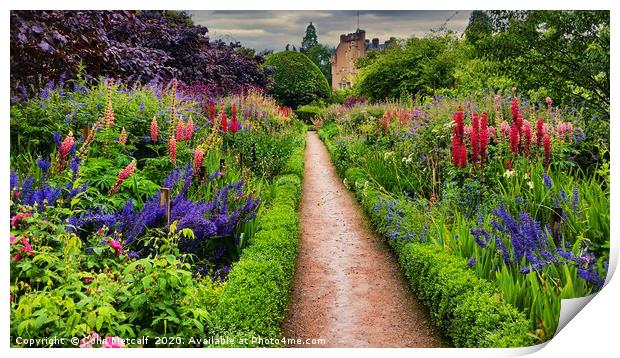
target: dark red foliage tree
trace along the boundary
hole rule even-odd
[[[263,88],[268,85],[268,77],[264,70],[260,68],[263,58],[240,50],[241,46],[237,43],[227,44],[221,41],[210,41],[206,35],[208,31],[207,27],[194,25],[188,15],[182,12],[162,11],[11,11],[11,83],[14,89],[18,84],[37,87],[51,80],[56,80],[64,74],[67,78],[76,77],[81,63],[84,67],[86,79],[91,79],[103,76],[117,78],[131,82],[146,82],[156,78],[169,79],[174,77],[187,84],[197,82],[206,83],[215,89],[225,92],[240,86],[250,85]]]

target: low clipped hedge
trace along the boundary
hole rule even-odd
[[[524,314],[511,305],[502,301],[491,282],[477,276],[467,265],[466,259],[451,254],[439,246],[412,241],[390,239],[389,243],[396,252],[401,266],[412,288],[422,302],[426,305],[437,328],[446,336],[450,338],[456,347],[523,347],[535,344],[529,332],[529,322]],[[372,210],[381,199],[390,199],[367,179],[366,173],[361,168],[349,168],[344,173],[345,183],[354,193],[370,217],[379,233],[387,234],[378,224],[385,212]],[[337,155],[334,145],[328,139],[326,144],[332,158]]]
[[[275,196],[270,208],[261,216],[257,232],[250,241],[248,246],[243,252],[239,261],[233,265],[228,281],[210,321],[209,334],[215,339],[219,337],[226,344],[215,344],[210,347],[246,347],[279,346],[273,341],[281,337],[280,325],[283,320],[298,247],[299,221],[297,211],[300,199],[304,164],[302,146],[291,157],[280,176],[275,179]],[[252,340],[258,337],[262,340]]]
[[[294,110],[297,118],[303,121],[307,124],[312,124],[312,121],[322,116],[324,111],[322,107],[310,105],[304,105]]]

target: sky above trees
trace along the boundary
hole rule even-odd
[[[340,34],[356,31],[357,25],[356,10],[342,11],[238,11],[188,11],[196,24],[207,26],[211,38],[229,41],[240,41],[243,46],[259,50],[281,50],[289,43],[299,47],[307,25],[312,21],[316,26],[319,42],[326,45],[335,47],[338,43]],[[366,31],[367,38],[378,37],[382,43],[391,36],[407,38],[413,35],[422,36],[431,30],[444,24],[449,17],[447,28],[459,32],[464,30],[468,22],[470,11],[451,11],[447,10],[435,11],[393,11],[360,11],[360,27]]]

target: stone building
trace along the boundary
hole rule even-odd
[[[378,38],[373,38],[371,41],[365,38],[365,31],[358,28],[355,33],[342,34],[338,45],[331,56],[332,82],[332,90],[338,90],[352,87],[354,78],[357,74],[357,70],[355,67],[355,60],[366,55],[367,50],[383,50],[389,45],[390,41],[386,41],[380,45]]]

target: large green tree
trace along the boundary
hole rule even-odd
[[[492,34],[480,38],[475,44],[479,55],[500,63],[503,70],[521,90],[531,90],[544,91],[558,103],[580,102],[590,108],[608,121],[609,115],[610,91],[610,34],[609,11],[490,11],[486,13],[491,20]]]
[[[305,31],[305,34],[302,40],[301,49],[302,51],[306,51],[312,47],[316,45],[318,45],[318,40],[315,26],[310,22]]]
[[[307,55],[313,63],[317,65],[329,83],[331,83],[331,65],[330,61],[331,49],[327,46],[319,43],[316,32],[316,28],[311,21],[306,29],[305,34],[302,40],[300,51]]]
[[[283,51],[270,55],[267,59],[265,64],[271,68],[271,76],[273,83],[269,92],[275,99],[282,103],[295,109],[301,105],[307,104],[320,99],[327,99],[330,94],[330,87],[325,77],[317,66],[304,54],[300,52],[288,51]]]
[[[398,98],[404,95],[417,94],[424,95],[431,94],[437,89],[455,86],[455,69],[464,62],[462,43],[451,34],[443,34],[424,38],[413,37],[405,41],[397,41],[384,51],[373,54],[372,58],[367,61],[359,61],[360,72],[354,89],[358,94],[371,99],[380,100],[387,98]]]

